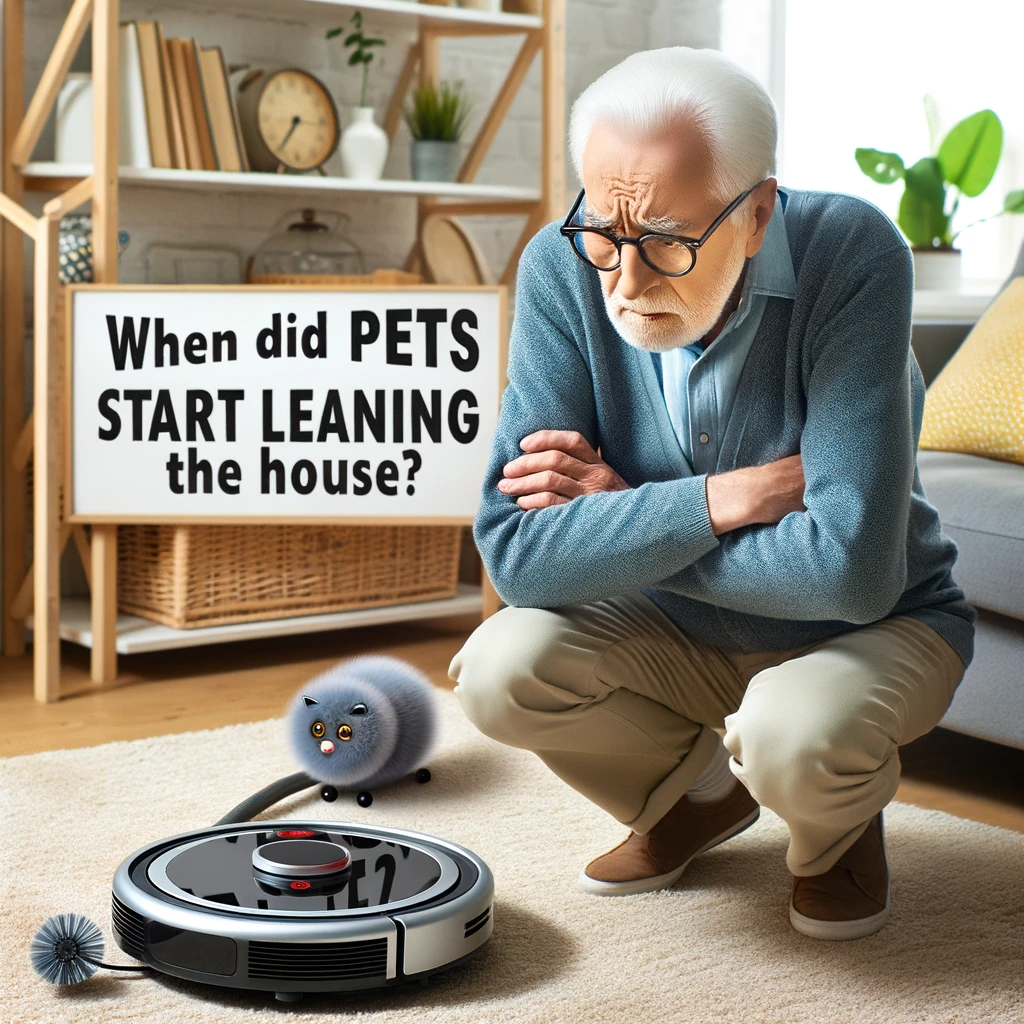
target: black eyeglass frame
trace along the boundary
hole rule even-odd
[[[621,248],[623,244],[634,244],[640,257],[654,271],[667,277],[681,277],[691,272],[697,263],[697,250],[704,245],[713,232],[748,195],[769,179],[765,178],[732,200],[716,218],[699,239],[659,232],[649,232],[637,237],[618,236],[611,232],[595,226],[570,224],[581,204],[586,190],[582,187],[572,207],[560,228],[560,234],[568,239],[572,250],[586,265],[603,272],[610,272],[621,267]],[[691,252],[691,264],[686,270],[674,273],[664,271],[657,267],[645,257],[642,243],[649,238],[666,238],[683,244]],[[619,256],[618,260],[612,267],[599,267],[580,252],[571,236],[578,232],[590,232],[598,234],[612,242]]]

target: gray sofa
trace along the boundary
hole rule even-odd
[[[960,551],[952,575],[977,611],[975,655],[940,726],[1024,749],[1024,465],[958,453],[923,450],[919,451],[919,469],[926,496],[939,513],[943,531],[956,542]]]
[[[921,450],[917,459],[927,500],[938,510],[944,532],[956,542],[960,551],[952,575],[978,613],[974,657],[940,726],[1024,750],[1024,465],[959,453]],[[1024,248],[1008,281],[1024,274]]]

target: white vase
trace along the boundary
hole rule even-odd
[[[961,251],[957,249],[923,249],[914,247],[912,251],[914,264],[914,290],[933,290],[954,291],[959,288],[961,279]]]
[[[386,132],[373,121],[374,111],[372,107],[357,107],[352,108],[353,120],[343,131],[340,146],[343,175],[348,178],[363,180],[380,180],[389,150],[389,140]]]

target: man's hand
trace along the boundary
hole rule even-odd
[[[760,466],[744,468],[706,477],[706,493],[712,529],[716,536],[740,527],[760,523],[775,524],[792,511],[807,511],[803,501],[805,485],[801,455],[794,455]]]
[[[520,446],[526,453],[504,465],[504,478],[498,482],[498,490],[515,497],[520,508],[527,510],[565,503],[580,495],[630,489],[628,485],[594,450],[579,432],[559,430],[538,430],[521,439]]]

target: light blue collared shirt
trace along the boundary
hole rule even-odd
[[[668,413],[683,452],[695,473],[710,472],[717,466],[720,442],[728,420],[740,375],[769,296],[795,298],[796,281],[783,214],[787,197],[781,188],[777,192],[775,207],[760,248],[749,260],[738,306],[729,317],[723,329],[705,350],[698,342],[653,354],[656,369],[659,373]]]

